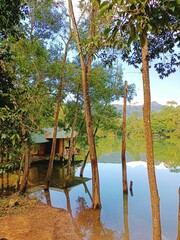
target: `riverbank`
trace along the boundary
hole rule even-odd
[[[76,233],[76,229],[73,223],[71,216],[68,212],[63,209],[59,209],[50,207],[35,199],[30,199],[27,197],[19,196],[15,194],[10,197],[4,199],[0,199],[0,220],[1,224],[0,233],[0,239],[15,240],[51,240],[57,240],[61,239],[70,240],[79,240],[79,239]]]

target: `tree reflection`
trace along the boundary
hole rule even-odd
[[[124,231],[122,235],[122,239],[125,240],[130,240],[129,231],[128,215],[128,194],[123,194],[123,211],[124,227]]]
[[[72,210],[71,212],[71,205],[70,200],[69,191],[66,187],[64,190],[64,192],[66,197],[67,207],[68,212],[71,214]]]
[[[13,194],[15,191],[16,193],[17,186],[16,181],[17,183],[17,178],[15,174],[5,173],[4,173],[0,175],[0,197],[1,195],[3,196],[7,196]]]
[[[51,201],[50,192],[48,187],[44,192],[46,200],[47,205],[52,206]]]
[[[102,210],[97,210],[95,211],[87,206],[87,204],[84,198],[82,197],[78,197],[77,202],[77,207],[76,212],[74,217],[74,221],[76,222],[77,229],[79,229],[79,237],[82,239],[90,239],[97,240],[101,239],[104,240],[117,239],[115,235],[117,233],[112,230],[105,227],[101,221],[100,217],[101,211]]]
[[[87,186],[86,182],[82,182],[85,190],[85,193],[87,193],[92,202],[92,197]]]

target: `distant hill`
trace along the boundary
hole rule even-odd
[[[142,117],[143,115],[142,109],[143,105],[131,105],[127,104],[127,117],[131,116],[134,112],[138,112],[139,117]],[[160,112],[162,108],[164,106],[160,104],[155,101],[151,102],[151,111]],[[116,107],[117,111],[122,113],[123,111],[123,105],[117,104],[112,104]]]

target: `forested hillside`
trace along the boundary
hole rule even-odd
[[[173,106],[163,106],[161,111],[157,112],[155,112],[155,111],[151,113],[152,119],[151,117],[152,123],[151,121],[153,136],[157,138],[172,138],[172,139],[176,138],[180,139],[180,106],[175,107]],[[128,137],[132,137],[137,136],[135,137],[140,137],[144,136],[143,120],[142,117],[139,117],[138,112],[135,112],[128,118],[127,123],[127,133]]]

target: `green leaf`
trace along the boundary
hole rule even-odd
[[[7,135],[6,134],[2,134],[1,137],[1,139],[6,139]]]
[[[106,1],[102,3],[100,7],[100,14],[99,15],[100,17],[104,15],[109,9],[109,3],[110,2]]]
[[[147,26],[149,31],[152,31],[153,29],[152,25],[148,23]]]
[[[106,28],[104,32],[104,33],[107,37],[111,29],[110,28]]]
[[[137,1],[135,0],[127,0],[127,4],[137,4]]]
[[[136,30],[133,24],[130,26],[130,35],[132,39],[134,39],[136,35]]]
[[[142,46],[143,47],[145,43],[145,34],[142,33],[140,36],[141,47]]]
[[[104,8],[102,7],[107,7],[109,3],[109,1],[105,1],[100,5],[100,9]]]
[[[175,10],[175,6],[170,6],[169,9],[174,12]]]

